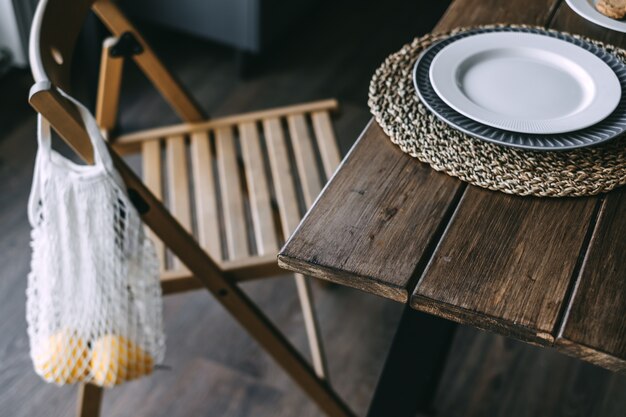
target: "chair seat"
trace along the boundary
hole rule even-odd
[[[259,278],[284,273],[278,267],[276,258],[279,247],[298,225],[302,215],[311,205],[340,162],[340,157],[329,113],[338,107],[335,99],[226,117],[193,124],[182,124],[139,132],[118,137],[113,146],[120,154],[139,153],[141,158],[143,180],[154,195],[161,199],[181,225],[193,234],[200,244],[233,279],[242,280]],[[201,286],[179,260],[171,255],[160,240],[152,235],[160,259],[162,287],[165,293],[191,290]]]

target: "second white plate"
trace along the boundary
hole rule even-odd
[[[610,18],[600,13],[595,6],[598,0],[566,0],[571,9],[584,18],[596,24],[619,32],[626,33],[626,21]]]
[[[460,113],[483,124],[515,132],[551,134],[569,132],[590,126],[604,119],[616,108],[621,96],[621,87],[617,77],[610,67],[597,57],[584,49],[561,40],[537,34],[523,33],[486,33],[467,37],[452,43],[440,51],[432,62],[429,75],[433,88],[443,101]]]

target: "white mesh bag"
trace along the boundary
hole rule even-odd
[[[31,225],[33,254],[28,282],[26,307],[31,356],[36,372],[45,380],[59,385],[86,382],[108,387],[149,374],[164,355],[161,290],[158,275],[158,263],[153,244],[146,236],[139,215],[126,194],[124,183],[112,164],[110,155],[94,119],[87,109],[67,95],[62,94],[76,105],[91,139],[94,151],[95,165],[77,165],[51,149],[51,135],[49,123],[39,115],[38,124],[38,150],[28,212]]]

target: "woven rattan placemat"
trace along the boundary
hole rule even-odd
[[[451,127],[432,114],[419,100],[414,88],[412,77],[413,67],[420,53],[432,43],[458,33],[477,28],[460,28],[450,32],[427,35],[416,39],[388,57],[375,73],[370,83],[368,104],[375,118],[393,143],[397,144],[403,151],[434,168],[474,185],[511,194],[556,197],[593,195],[609,191],[626,183],[626,135],[597,146],[566,151],[532,151],[502,146],[473,138]],[[586,40],[604,48],[626,63],[626,50],[581,37]],[[502,25],[490,25],[482,28],[505,27]]]

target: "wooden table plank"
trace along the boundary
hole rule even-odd
[[[408,299],[407,287],[417,264],[434,240],[442,220],[446,220],[448,207],[455,199],[460,183],[417,162],[390,142],[376,123],[370,123],[312,209],[301,223],[297,231],[279,255],[279,265],[302,273],[319,277],[404,302]]]
[[[552,333],[555,328],[595,207],[595,199],[547,199],[516,197],[469,186],[433,258],[419,282],[411,299],[411,305],[416,309],[485,328],[493,328],[526,340],[550,343],[554,340]]]
[[[590,245],[579,274],[576,278],[575,287],[557,342],[558,349],[614,370],[626,370],[626,213],[626,189],[622,188],[608,194],[603,201]],[[562,30],[574,32],[622,47],[626,47],[626,35],[605,29],[586,21],[572,11],[566,5],[562,5],[555,16],[553,27]]]
[[[610,193],[603,202],[590,246],[577,280],[572,300],[556,343],[560,349],[573,355],[614,370],[626,370],[626,218],[626,189],[623,188],[617,192]]]

